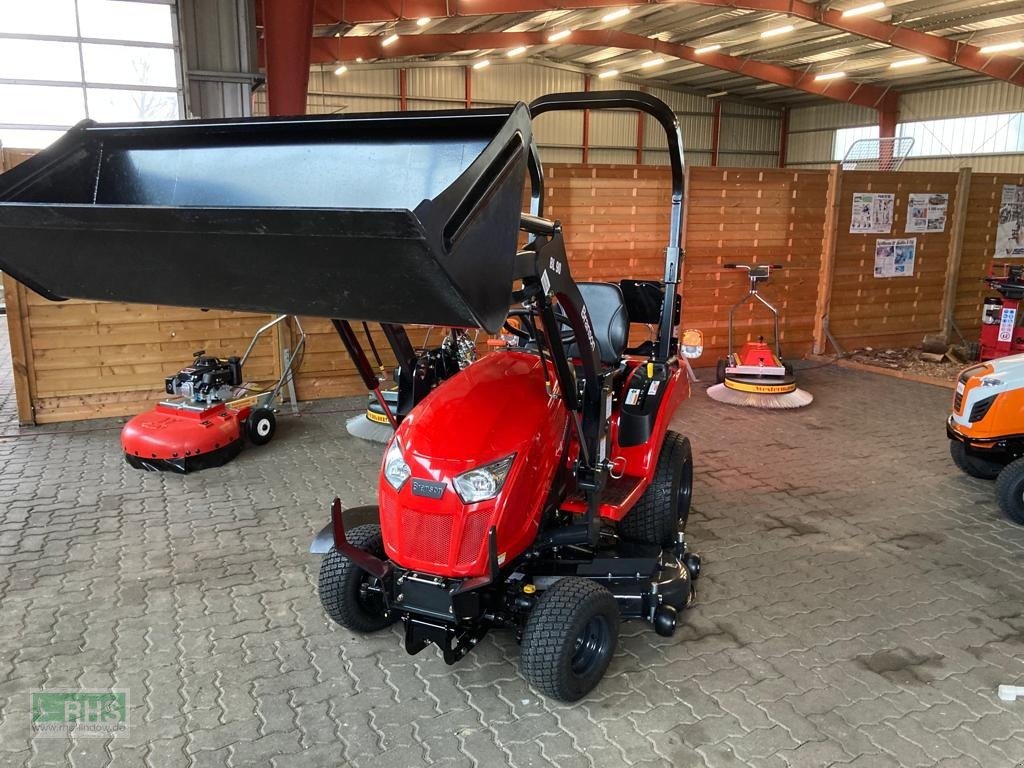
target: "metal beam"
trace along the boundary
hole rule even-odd
[[[990,56],[982,53],[978,46],[862,16],[843,17],[841,11],[801,0],[685,0],[689,4],[790,15],[941,61],[997,79],[1024,86],[1024,61],[1014,56]],[[416,19],[420,17],[440,18],[462,16],[543,12],[557,10],[578,10],[611,6],[667,6],[679,4],[680,0],[553,0],[408,0],[396,5],[390,0],[317,0],[316,24],[385,22]]]
[[[867,15],[844,17],[841,11],[799,0],[686,0],[691,3],[700,5],[779,13],[803,19],[944,62],[1020,86],[1024,86],[1024,61],[1014,56],[992,56],[982,53],[979,47],[963,42],[876,20]]]
[[[712,52],[699,55],[689,46],[661,41],[617,30],[577,30],[572,33],[570,44],[649,51],[695,62],[711,68],[726,71],[831,99],[877,109],[893,108],[899,96],[889,89],[845,79],[824,81],[815,80],[814,73],[769,63]],[[403,35],[387,47],[382,46],[382,36],[313,38],[310,63],[323,64],[362,59],[366,60],[449,54],[469,50],[506,49],[547,44],[547,32],[516,32]]]
[[[272,115],[297,115],[306,113],[309,72],[309,59],[314,9],[314,0],[264,0],[263,9],[264,33],[265,37],[264,54],[267,75],[268,113]]]

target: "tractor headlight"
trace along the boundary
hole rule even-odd
[[[471,470],[456,477],[454,481],[455,488],[463,502],[469,504],[483,501],[496,497],[501,490],[514,460],[515,453],[493,463]]]
[[[985,387],[989,387],[1002,386],[1004,382],[1002,379],[996,377],[990,376],[986,376],[981,379],[981,386]]]
[[[385,456],[383,472],[385,479],[397,492],[409,478],[411,474],[411,470],[402,455],[398,440],[394,438]]]

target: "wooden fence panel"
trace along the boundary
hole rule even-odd
[[[908,195],[912,193],[946,193],[950,195],[947,217],[956,204],[957,173],[849,171],[842,174],[837,225],[834,274],[829,319],[830,332],[847,348],[865,345],[886,346],[917,344],[925,334],[937,332],[941,327],[942,300],[949,246],[950,231],[949,222],[942,233],[905,233]],[[892,229],[889,234],[850,234],[853,195],[862,192],[891,193],[895,194]],[[877,239],[917,238],[914,273],[908,277],[874,278],[875,249]]]

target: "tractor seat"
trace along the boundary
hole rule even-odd
[[[601,361],[605,366],[616,366],[620,363],[627,343],[629,330],[629,321],[622,293],[619,286],[613,283],[595,282],[580,282],[578,286],[592,323]],[[576,358],[579,354],[577,345],[573,342],[568,349],[568,355]]]

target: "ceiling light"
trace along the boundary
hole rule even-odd
[[[698,55],[713,52],[718,50],[722,47],[719,43],[710,45],[695,49],[694,53]]]
[[[337,77],[346,73],[348,68],[344,65],[339,65],[334,71],[334,73]]]
[[[787,25],[763,31],[760,36],[763,38],[768,38],[786,34],[794,30],[794,25]]]
[[[490,63],[488,59],[484,59],[473,64],[473,69],[479,70],[487,67]]]
[[[986,46],[981,48],[980,52],[985,54],[992,53],[997,53],[1015,50],[1022,48],[1024,48],[1024,41],[1014,41],[1005,43]]]
[[[841,15],[844,17],[855,16],[879,11],[887,7],[885,2],[873,2],[865,5],[856,7],[843,11]]]
[[[755,86],[755,90],[763,90],[772,88],[779,87],[776,83],[763,83]]]
[[[929,61],[927,57],[919,56],[895,61],[890,64],[890,68],[896,69],[906,67],[927,63]]]
[[[527,48],[524,46],[521,46],[514,48],[507,53],[507,57],[516,57],[526,52]]]
[[[729,93],[726,91],[721,91],[707,94],[707,98],[711,99],[716,98],[723,97]]]
[[[626,16],[630,13],[630,7],[622,7],[606,14],[601,18],[602,22],[610,22]]]
[[[644,68],[651,68],[660,65],[664,63],[664,58],[660,57],[655,57],[644,62],[640,65]]]
[[[617,69],[610,69],[603,71],[598,75],[599,79],[606,79],[618,75],[619,73]]]
[[[566,29],[551,34],[548,38],[548,42],[555,42],[563,39],[567,37],[572,33],[572,29]]]
[[[817,81],[824,81],[837,79],[845,77],[845,72],[839,71],[837,72],[824,73],[816,75],[814,79]]]
[[[342,33],[339,31],[334,33],[334,37],[337,38],[338,38],[342,37]]]
[[[399,36],[396,34],[391,34],[382,40],[382,46],[386,47],[391,45],[399,39]]]
[[[430,23],[431,19],[430,17],[420,17],[416,22],[418,27],[423,27]]]
[[[357,57],[356,60],[357,63],[363,63],[363,61],[364,61],[362,57]]]

